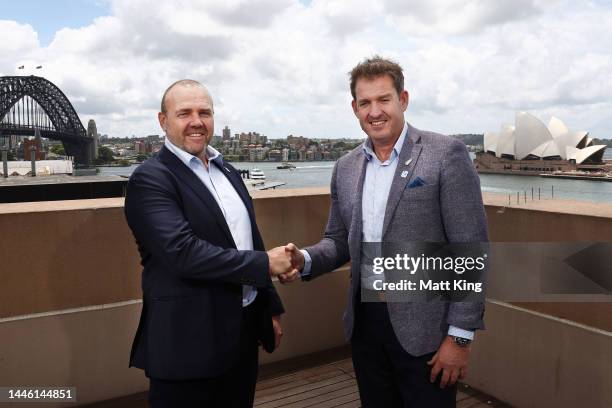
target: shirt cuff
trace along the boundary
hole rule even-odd
[[[448,331],[448,335],[463,338],[470,340],[474,340],[474,332],[472,331],[466,330],[450,325]]]
[[[304,257],[304,266],[301,272],[300,271],[300,275],[302,278],[310,276],[311,272],[312,260],[309,254],[306,250],[300,250]]]

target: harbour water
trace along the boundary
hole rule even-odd
[[[538,198],[538,187],[542,199],[550,199],[554,191],[554,198],[612,203],[612,182],[580,180],[549,179],[539,177],[504,175],[482,174],[480,178],[482,191],[512,195],[512,199],[516,200],[516,194],[520,192],[521,200],[525,191],[529,200],[533,188],[535,200]],[[322,162],[295,162],[296,168],[280,170],[276,168],[280,163],[274,162],[232,162],[233,167],[245,170],[256,168],[262,169],[268,182],[286,182],[281,188],[320,187],[329,186],[334,162],[324,161]],[[127,167],[101,167],[99,174],[106,175],[113,174],[125,176],[129,176],[138,165]],[[612,151],[607,150],[605,159],[612,159]]]

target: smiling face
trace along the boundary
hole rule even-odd
[[[213,135],[214,129],[214,120],[213,103],[209,93],[204,86],[184,85],[177,85],[169,90],[165,98],[166,112],[159,112],[158,117],[161,126],[172,143],[183,150],[205,161],[205,151]]]
[[[392,79],[389,75],[382,75],[371,78],[367,77],[360,77],[355,84],[355,98],[352,102],[353,111],[359,120],[361,127],[371,140],[374,146],[385,146],[394,145],[400,135],[404,125],[404,118],[403,113],[406,109],[408,104],[408,93],[405,89],[398,95]]]

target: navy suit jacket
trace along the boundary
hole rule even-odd
[[[251,222],[254,250],[250,251],[237,249],[222,212],[214,198],[198,177],[171,152],[164,147],[157,156],[146,161],[135,170],[128,182],[125,209],[127,221],[135,237],[141,257],[142,273],[143,308],[130,359],[130,365],[144,369],[148,377],[173,380],[205,378],[221,374],[235,364],[238,356],[242,317],[242,287],[245,283],[259,289],[255,304],[258,311],[258,336],[267,351],[272,352],[274,344],[271,316],[283,313],[283,307],[269,276],[269,264],[262,239],[257,227],[251,198],[238,172],[229,163],[222,163],[221,170],[235,188],[247,208]]]

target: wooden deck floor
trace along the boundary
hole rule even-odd
[[[278,407],[293,408],[303,408],[307,407],[326,408],[336,407],[347,408],[356,408],[361,406],[351,359],[347,358],[339,361],[277,376],[273,376],[260,380],[257,385],[254,407],[260,408],[274,408]],[[457,408],[509,407],[508,406],[465,385],[460,384],[457,399]]]
[[[347,348],[340,348],[307,356],[300,357],[268,365],[261,367],[256,393],[254,407],[259,408],[272,408],[276,407],[299,408],[307,407],[320,408],[340,407],[345,408],[361,406],[350,354]],[[479,408],[488,407],[505,408],[509,406],[496,400],[465,385],[460,385],[457,397],[457,408]],[[94,408],[147,408],[147,393],[140,393],[132,395],[88,405],[85,407]]]

